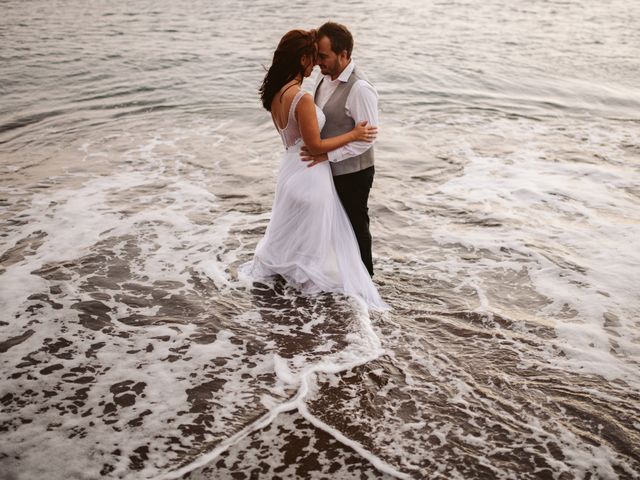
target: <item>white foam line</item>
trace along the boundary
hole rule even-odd
[[[343,444],[351,448],[368,461],[377,469],[382,472],[393,476],[400,479],[411,479],[412,477],[398,470],[375,455],[370,452],[359,443],[346,437],[338,430],[333,428],[313,415],[309,412],[305,403],[301,400],[298,406],[298,410],[305,419],[316,427],[328,433],[338,441]]]
[[[237,443],[254,431],[258,430],[267,426],[276,418],[279,413],[295,409],[298,406],[297,401],[301,391],[298,391],[293,400],[286,402],[275,407],[253,423],[248,425],[238,432],[222,442],[213,450],[205,454],[194,461],[178,469],[156,477],[155,480],[171,480],[179,478],[192,471],[206,465],[216,459],[222,453],[230,447]]]
[[[258,419],[219,444],[216,448],[200,457],[196,460],[178,469],[156,477],[154,480],[175,480],[190,472],[206,465],[214,460],[227,449],[240,441],[253,432],[269,425],[280,413],[297,409],[304,418],[316,427],[326,432],[342,444],[351,448],[367,460],[380,471],[401,479],[411,479],[412,477],[398,470],[367,450],[359,443],[349,438],[311,414],[305,404],[304,399],[310,391],[317,373],[335,373],[348,370],[367,363],[381,356],[385,351],[380,345],[379,341],[368,318],[364,326],[367,331],[375,336],[376,341],[371,355],[356,361],[341,365],[321,362],[304,370],[300,375],[300,385],[296,394],[292,399],[277,406]]]

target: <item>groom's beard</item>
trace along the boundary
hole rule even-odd
[[[335,64],[331,65],[332,66],[326,65],[323,69],[321,65],[321,73],[324,75],[328,75],[332,77],[336,76],[339,74],[340,66],[338,62],[336,60]]]
[[[327,70],[321,70],[321,73],[326,76],[330,76],[333,79],[339,75],[337,71],[335,70]]]

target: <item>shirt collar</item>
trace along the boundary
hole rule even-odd
[[[345,68],[338,78],[341,82],[347,82],[355,67],[355,63],[351,59],[350,62]]]

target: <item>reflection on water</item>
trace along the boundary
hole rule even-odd
[[[640,62],[637,57],[639,8],[634,3],[560,2],[384,2],[297,6],[287,10],[271,2],[244,4],[196,1],[189,7],[141,0],[134,2],[4,2],[1,24],[0,175],[0,377],[0,470],[9,478],[439,478],[640,478],[640,297],[637,292],[640,182]],[[356,37],[355,59],[381,93],[381,124],[374,189],[370,203],[377,285],[393,311],[369,315],[348,298],[327,294],[305,298],[278,279],[269,284],[248,284],[238,278],[237,267],[249,258],[268,221],[280,154],[279,140],[255,93],[279,36],[292,27],[316,27],[328,18],[349,24]]]

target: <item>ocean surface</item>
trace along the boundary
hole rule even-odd
[[[640,3],[634,0],[330,1],[81,1],[3,0],[0,4],[0,471],[1,480],[124,479],[560,479],[640,479]],[[380,98],[380,133],[376,147],[376,176],[370,200],[376,283],[391,312],[369,314],[352,299],[329,294],[306,298],[281,281],[254,285],[238,277],[237,267],[249,259],[268,222],[282,147],[267,112],[261,109],[257,91],[276,44],[289,28],[315,28],[329,19],[349,25],[355,38],[354,60],[377,88]]]

